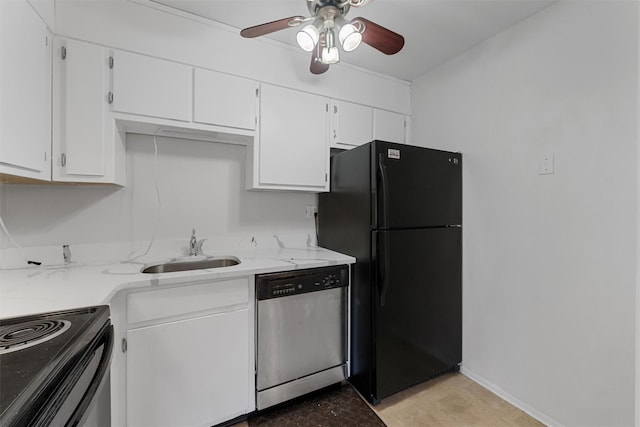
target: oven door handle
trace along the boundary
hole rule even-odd
[[[113,347],[114,337],[113,326],[109,324],[104,331],[101,338],[94,343],[91,352],[95,352],[100,346],[104,345],[104,347],[98,367],[94,376],[82,399],[74,411],[71,417],[65,425],[65,427],[70,427],[77,426],[82,421],[100,386],[110,366]]]

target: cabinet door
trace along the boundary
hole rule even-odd
[[[115,51],[114,56],[113,87],[113,111],[141,115],[185,121],[190,121],[191,117],[192,93],[192,68],[185,65],[146,56],[119,51]]]
[[[55,39],[54,70],[53,151],[54,156],[53,179],[57,181],[90,181],[102,178],[105,174],[106,155],[105,116],[107,105],[107,55],[103,47],[80,41]]]
[[[256,146],[257,165],[259,178],[258,187],[292,189],[311,191],[328,191],[327,175],[329,158],[328,135],[328,98],[270,85],[262,85],[260,97],[260,119],[259,142]]]
[[[332,115],[332,124],[331,147],[347,149],[369,142],[373,139],[373,108],[343,101],[333,100],[331,109]]]
[[[398,113],[375,109],[374,112],[374,138],[377,140],[400,143],[406,143],[406,116]]]
[[[190,319],[131,330],[127,334],[127,426],[195,426],[214,425],[246,413],[249,406],[247,390],[249,385],[249,315],[247,309]]]
[[[256,113],[258,84],[254,81],[225,74],[197,68],[194,71],[194,122],[245,129],[254,130],[256,125]]]
[[[1,57],[0,74],[0,172],[30,178],[45,180],[51,180],[50,148],[51,144],[51,38],[45,24],[25,0],[2,1],[0,3],[0,53]]]

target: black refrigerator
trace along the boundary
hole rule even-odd
[[[334,155],[331,159],[331,192],[319,194],[318,237],[321,246],[354,256],[358,260],[352,267],[351,297],[350,382],[367,399],[374,404],[394,393],[449,371],[459,370],[462,352],[462,290],[461,286],[462,242],[462,155],[457,153],[381,141],[375,141]]]

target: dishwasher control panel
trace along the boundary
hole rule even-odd
[[[256,295],[258,300],[263,300],[283,297],[341,287],[347,287],[349,284],[349,267],[346,265],[326,267],[260,275],[256,275]]]

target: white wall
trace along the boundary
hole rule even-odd
[[[635,406],[640,397],[635,395],[636,282],[638,95],[638,3],[634,1],[562,1],[412,82],[413,140],[432,147],[462,151],[464,168],[464,303],[463,372],[503,394],[548,424],[575,426],[633,426]],[[538,160],[543,153],[555,153],[555,175],[538,175]]]

